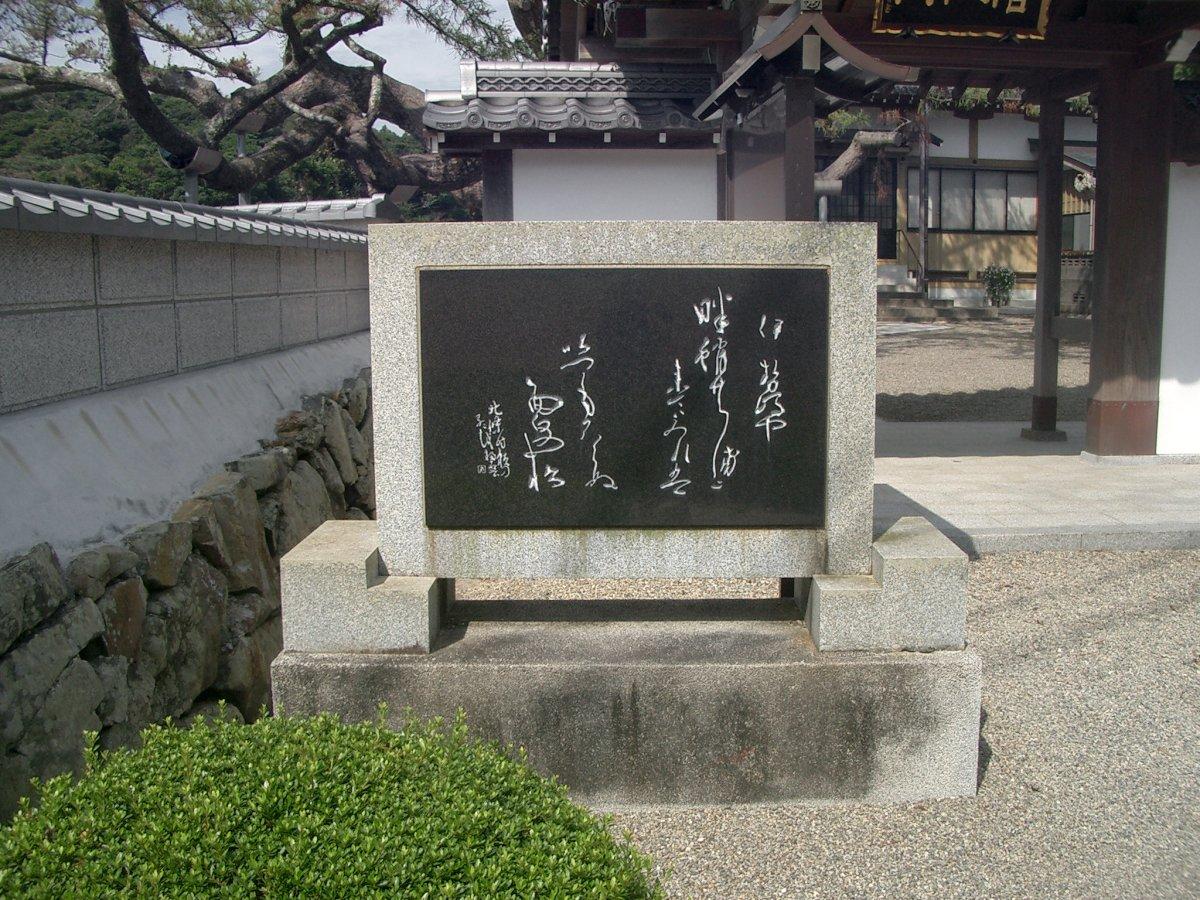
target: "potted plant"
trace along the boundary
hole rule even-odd
[[[996,306],[1007,306],[1010,302],[1013,289],[1015,285],[1015,275],[1012,269],[1006,266],[992,264],[983,269],[980,276],[985,288],[986,296],[989,305]]]

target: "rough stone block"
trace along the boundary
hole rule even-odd
[[[31,779],[35,776],[28,759],[18,753],[2,753],[0,757],[0,823],[7,822],[16,811],[21,798],[30,794],[32,790]]]
[[[317,340],[317,295],[309,293],[285,295],[280,298],[281,308],[282,346],[288,347]]]
[[[9,408],[96,389],[101,386],[100,354],[96,338],[97,314],[94,309],[59,310],[0,317],[0,359],[4,360],[0,372],[0,405]]]
[[[321,476],[329,496],[333,518],[343,518],[346,511],[345,487],[336,465],[325,446],[315,453],[308,460]]]
[[[234,357],[236,349],[233,302],[229,299],[188,302],[177,304],[179,351],[179,364],[183,369],[213,364]]]
[[[36,719],[48,693],[73,658],[104,629],[103,619],[95,603],[88,598],[80,598],[63,605],[55,615],[0,659],[0,713],[0,747],[7,749],[15,744]]]
[[[251,632],[235,637],[230,647],[223,652],[217,678],[211,689],[230,699],[245,721],[254,722],[270,701],[270,665],[282,649],[282,628],[280,616],[276,615]]]
[[[317,295],[317,329],[318,337],[322,339],[338,336],[347,333],[346,316],[346,294],[342,292],[325,292]]]
[[[225,471],[213,475],[198,488],[194,499],[209,505],[213,512],[225,551],[223,565],[217,565],[226,577],[231,591],[254,590],[270,597],[277,594],[272,562],[265,541],[255,493],[248,479],[238,473]]]
[[[369,653],[428,652],[437,633],[442,585],[433,578],[387,576],[382,573],[375,522],[333,520],[325,522],[281,560],[284,645],[289,650],[313,653]]]
[[[260,245],[234,244],[233,249],[233,282],[235,295],[240,296],[277,293],[279,289],[279,248]]]
[[[68,564],[65,576],[76,594],[94,599],[100,598],[109,582],[127,573],[137,565],[138,559],[137,555],[126,547],[107,544],[91,548],[81,553]]]
[[[175,293],[177,297],[229,297],[232,292],[232,244],[223,242],[176,241],[176,278]]]
[[[285,478],[277,493],[278,514],[273,531],[276,554],[283,555],[297,545],[322,523],[332,516],[332,507],[323,479],[309,463],[301,460]]]
[[[220,720],[240,724],[244,724],[244,719],[236,706],[219,700],[211,699],[205,699],[197,702],[177,720],[179,727],[186,729],[193,727],[201,719],[211,722]]]
[[[188,560],[176,587],[152,595],[148,603],[143,641],[135,679],[131,679],[130,722],[137,726],[180,715],[188,710],[197,698],[217,677],[228,602],[227,581],[221,573],[194,553]]]
[[[967,557],[964,553],[924,518],[912,517],[899,519],[873,546],[873,576],[814,576],[807,616],[814,642],[820,650],[924,650],[957,649],[965,646]]]
[[[124,656],[102,656],[93,661],[92,665],[102,685],[103,695],[95,711],[103,727],[127,721],[129,694],[128,679],[129,659]]]
[[[316,284],[315,250],[306,248],[285,246],[280,248],[280,293],[301,292],[309,292],[315,290]]]
[[[138,556],[137,571],[147,586],[157,589],[169,588],[175,585],[183,565],[192,549],[192,528],[190,523],[173,521],[155,523],[143,527],[125,536],[122,543]]]
[[[344,484],[352,484],[358,479],[357,471],[346,428],[346,417],[340,406],[327,398],[322,398],[320,410],[321,421],[324,427],[324,442],[337,466]],[[350,427],[361,440],[355,428],[351,425]]]
[[[357,427],[362,425],[370,402],[370,387],[369,382],[361,377],[353,378],[344,380],[340,396],[353,424]]]
[[[282,329],[280,299],[277,295],[264,297],[239,298],[234,301],[236,340],[236,352],[239,357],[272,351],[280,348],[282,341]]]
[[[317,250],[316,255],[316,288],[321,289],[341,289],[346,286],[347,272],[345,251]]]
[[[130,381],[173,373],[177,368],[176,322],[174,305],[169,304],[102,309],[100,315],[101,350],[103,362],[104,384],[110,386]]]
[[[167,240],[104,236],[97,237],[97,254],[101,303],[122,303],[137,301],[169,300],[173,297],[174,270],[172,242]]]
[[[94,669],[84,660],[76,658],[69,663],[55,682],[16,749],[29,760],[32,771],[37,777],[45,778],[68,771],[79,772],[82,768],[84,731],[99,731],[101,722],[95,711],[104,697],[104,688]]]
[[[97,603],[104,620],[104,630],[102,636],[106,652],[112,656],[122,656],[132,660],[137,660],[142,638],[147,602],[149,595],[141,578],[135,577],[112,584]]]
[[[364,439],[356,426],[355,422],[347,410],[340,409],[343,426],[343,430],[346,436],[351,456],[356,466],[361,466],[370,461],[370,451]]]
[[[72,596],[70,587],[62,572],[57,556],[49,544],[41,543],[27,553],[10,559],[0,570],[0,653],[6,651],[22,635],[33,628],[53,613]]]
[[[301,454],[313,453],[319,446],[324,437],[324,428],[321,418],[313,412],[306,410],[298,410],[285,415],[276,422],[275,431],[279,444]]]
[[[292,652],[289,645],[272,666],[276,713],[299,716],[331,711],[351,721],[371,719],[382,701],[398,726],[409,708],[420,716],[452,716],[462,707],[475,734],[526,748],[531,766],[568,784],[576,800],[598,805],[832,801],[904,802],[975,794],[979,745],[980,660],[973,652],[821,654],[815,651],[801,624],[787,621],[526,621],[473,621],[448,627],[432,654]],[[451,617],[470,616],[467,603],[451,609]],[[285,629],[290,615],[290,593],[285,593]]]
[[[67,234],[5,230],[0,235],[5,248],[5,264],[0,269],[0,308],[18,308],[26,306],[54,306],[91,304],[95,302],[95,282],[91,235],[84,234]]]
[[[244,476],[255,493],[262,493],[280,484],[295,462],[295,452],[288,447],[275,447],[253,454],[249,454],[227,463],[226,469]]]

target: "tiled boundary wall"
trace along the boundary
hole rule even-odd
[[[362,331],[369,327],[366,236],[361,232],[257,214],[126,196],[0,177],[0,375],[0,413],[7,412]]]

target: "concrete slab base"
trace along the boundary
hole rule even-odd
[[[756,620],[732,620],[719,610],[708,616],[702,604],[688,604],[678,616],[646,621],[578,621],[578,600],[573,613],[555,614],[566,605],[540,604],[525,620],[509,605],[507,620],[479,621],[470,602],[453,603],[435,648],[429,655],[283,652],[272,666],[275,710],[287,714],[336,713],[351,721],[372,718],[380,701],[387,703],[393,722],[402,722],[406,708],[421,716],[452,716],[462,707],[475,734],[526,748],[532,766],[565,782],[578,800],[597,806],[851,800],[885,802],[973,795],[976,788],[980,703],[980,660],[972,651],[817,653],[803,624],[760,609]],[[630,610],[618,608],[612,618],[628,617]]]

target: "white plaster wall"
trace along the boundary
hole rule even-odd
[[[513,152],[513,219],[519,221],[592,220],[717,220],[716,149],[617,149],[569,150],[550,148],[543,150],[517,150]]]
[[[1097,141],[1097,123],[1088,117],[1072,115],[1066,115],[1064,122],[1064,136],[1067,141]]]
[[[969,121],[956,118],[951,114],[942,112],[930,115],[930,133],[943,141],[940,146],[930,144],[930,158],[943,158],[947,157],[962,158],[969,158]]]
[[[1170,168],[1162,353],[1157,449],[1160,454],[1200,454],[1200,252],[1200,168],[1174,163]]]
[[[170,516],[179,502],[226,461],[258,449],[257,439],[271,437],[276,419],[299,406],[302,396],[332,390],[369,363],[369,333],[363,333],[29,409],[0,416],[0,560],[48,540],[65,560],[86,544],[112,540],[129,529]]]
[[[1007,114],[998,114],[991,119],[981,120],[979,124],[978,155],[980,159],[995,159],[1029,161],[1036,159],[1029,146],[1029,139],[1038,137],[1038,126],[1036,122],[1027,121],[1023,115]]]

